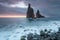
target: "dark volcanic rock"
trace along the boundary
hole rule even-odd
[[[34,18],[34,11],[30,4],[28,6],[27,14],[27,18]]]
[[[36,17],[37,18],[46,18],[40,14],[39,10],[37,10]]]
[[[30,4],[28,6],[27,15],[26,13],[26,18],[46,18],[40,14],[39,10],[37,10],[36,17],[35,16],[34,11]]]

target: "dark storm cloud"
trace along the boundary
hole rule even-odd
[[[0,2],[5,3],[11,4],[15,3],[19,1],[22,1],[20,0],[0,0]]]
[[[0,14],[10,14],[7,12],[15,12],[12,14],[16,13],[17,14],[21,14],[21,13],[25,14],[26,9],[20,8],[13,8],[7,7],[0,5]]]
[[[20,13],[24,13],[25,11],[25,9],[21,8],[13,8],[8,6],[11,4],[13,4],[19,1],[22,1],[20,0],[0,0],[0,15],[3,14],[7,13],[6,14],[9,12],[15,12],[16,14]]]
[[[48,3],[48,14],[52,15],[50,16],[55,16],[56,18],[56,16],[59,17],[60,17],[60,0],[49,0]]]
[[[3,14],[1,13],[6,12],[6,7],[5,7],[2,5],[0,5],[0,14]]]
[[[33,8],[37,10],[38,8],[43,15],[52,16],[60,16],[60,0],[0,0],[0,14],[3,12],[8,12],[6,11],[11,12],[17,12],[21,13],[19,12],[23,13],[21,12],[26,13],[25,9],[26,10],[27,9],[21,8],[15,8],[5,7],[11,4],[13,4],[21,1],[25,2],[26,6],[29,2],[31,4]]]
[[[9,3],[9,4],[14,2],[10,1],[12,0],[0,0],[0,3]]]

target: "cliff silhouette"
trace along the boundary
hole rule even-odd
[[[40,10],[37,10],[36,17],[37,18],[43,18],[45,17],[41,15],[39,11]]]
[[[43,18],[45,17],[41,15],[39,11],[40,10],[37,10],[36,17],[35,16],[34,11],[30,4],[28,4],[28,7],[27,14],[26,18]]]
[[[34,18],[34,11],[30,4],[28,6],[27,14],[27,18]]]

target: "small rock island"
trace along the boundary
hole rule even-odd
[[[39,11],[40,10],[37,10],[36,17],[37,18],[43,18],[45,17],[41,15]]]
[[[28,6],[27,14],[27,18],[34,18],[34,11],[30,4]]]
[[[27,15],[26,13],[26,18],[45,18],[45,16],[42,16],[39,11],[38,9],[35,17],[34,10],[31,6],[32,5],[28,4]]]

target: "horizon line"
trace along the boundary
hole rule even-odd
[[[0,16],[0,18],[26,18],[26,16]]]

